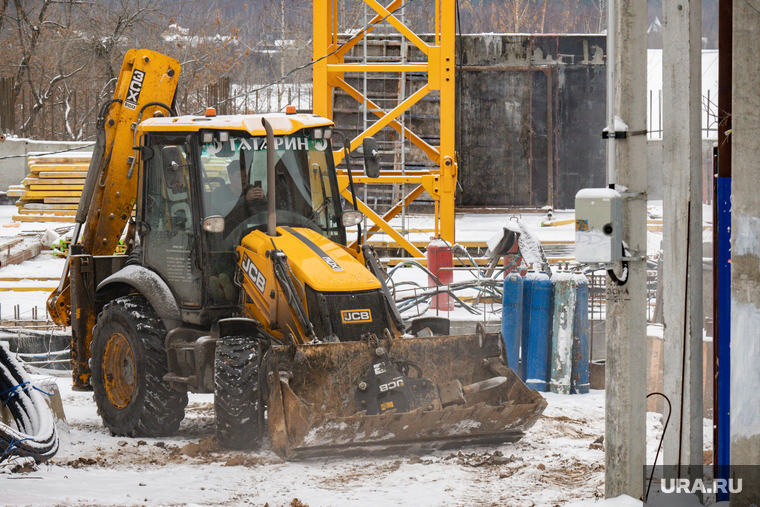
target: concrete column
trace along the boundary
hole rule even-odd
[[[735,1],[733,5],[733,51],[732,150],[731,307],[731,398],[730,415],[731,437],[731,465],[757,465],[760,461],[760,368],[757,361],[760,356],[760,199],[757,194],[760,189],[760,95],[757,84],[760,73],[760,33],[756,8],[751,2]],[[743,476],[742,493],[731,494],[731,507],[760,504],[760,475],[756,470],[753,478]]]
[[[622,286],[616,286],[608,277],[606,334],[607,348],[605,390],[606,403],[605,418],[605,494],[608,499],[625,494],[641,499],[643,491],[643,468],[645,464],[646,328],[646,264],[642,261],[631,261],[629,265],[628,282]],[[646,129],[646,36],[647,22],[646,3],[635,0],[610,0],[615,2],[612,32],[617,40],[614,61],[614,72],[616,113],[629,127],[629,137],[614,142],[618,190],[630,194],[623,201],[623,237],[631,254],[643,255],[646,251],[646,206],[647,174],[646,135],[639,134]]]
[[[703,461],[702,346],[703,311],[702,302],[702,211],[701,140],[701,0],[674,0],[663,3],[663,200],[664,207],[663,234],[664,258],[663,270],[664,366],[664,390],[672,404],[671,423],[665,435],[663,461],[665,465],[682,464],[681,475],[688,473],[694,478],[701,477],[701,469],[687,470],[688,464],[701,465]]]

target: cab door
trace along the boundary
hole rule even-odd
[[[200,307],[202,302],[202,280],[200,267],[197,261],[198,249],[199,219],[196,205],[193,201],[192,179],[195,169],[191,156],[185,148],[185,136],[148,136],[146,145],[151,151],[147,154],[150,158],[144,156],[144,196],[141,220],[143,225],[141,239],[143,251],[143,263],[158,273],[169,285],[181,307],[188,309]]]

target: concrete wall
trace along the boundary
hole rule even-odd
[[[93,143],[39,141],[27,139],[7,138],[0,143],[0,191],[7,191],[10,185],[19,185],[30,171],[28,171],[27,156],[31,153],[38,153],[57,152],[73,148],[77,151],[91,151],[90,145]]]
[[[456,110],[460,193],[457,204],[467,206],[536,207],[552,204],[558,208],[573,208],[575,194],[580,188],[605,186],[605,146],[600,136],[605,124],[606,90],[605,35],[534,35],[476,34],[457,38],[457,105]],[[432,92],[408,111],[405,124],[431,144],[438,145],[440,108],[438,92]],[[363,129],[363,116],[359,103],[340,90],[335,90],[333,103],[335,124],[349,135],[355,135]],[[398,81],[369,73],[366,87],[369,98],[386,109],[397,100],[400,93]],[[385,154],[381,162],[384,169],[400,169],[399,135],[386,127],[375,136]],[[373,35],[368,42],[367,52],[370,58],[400,59],[400,42]],[[418,148],[409,145],[403,161],[407,170],[424,169],[433,164]],[[420,88],[426,81],[414,73],[407,73],[405,85],[405,97]],[[364,45],[358,43],[347,56],[347,61],[362,61]],[[360,91],[364,88],[362,75],[346,74],[346,81]],[[414,46],[408,44],[408,61],[423,61],[427,59]],[[421,38],[431,43],[431,37],[426,35]]]
[[[513,206],[536,207],[552,204],[557,208],[573,208],[575,194],[580,188],[605,186],[605,148],[600,134],[605,125],[606,77],[604,50],[606,44],[604,35],[497,35],[466,35],[461,37],[461,71],[458,75],[458,130],[457,149],[459,153],[461,194],[460,204],[474,206]]]

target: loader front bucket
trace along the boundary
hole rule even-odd
[[[500,334],[481,334],[271,347],[265,358],[269,442],[274,452],[286,459],[300,459],[319,456],[343,456],[413,452],[456,448],[468,445],[496,444],[518,441],[531,428],[548,404],[537,391],[529,389],[501,360],[503,347]]]

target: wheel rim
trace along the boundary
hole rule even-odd
[[[125,408],[131,400],[135,389],[135,363],[132,349],[126,337],[120,333],[114,333],[108,340],[104,351],[103,364],[103,380],[107,396],[110,402],[119,409]]]

